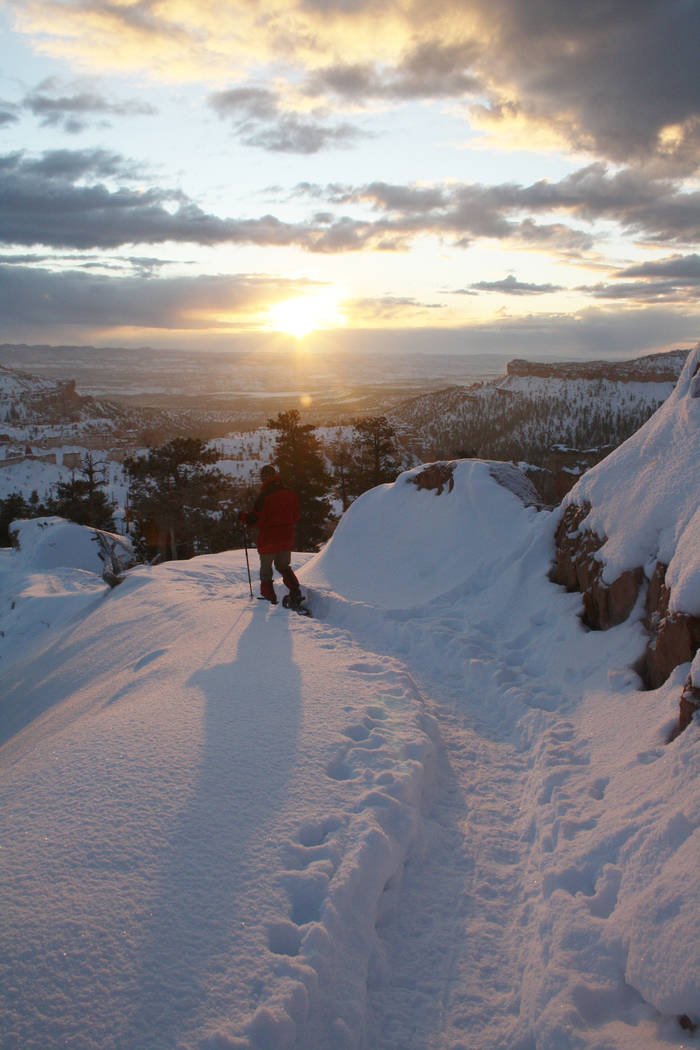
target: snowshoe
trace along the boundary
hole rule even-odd
[[[301,615],[311,617],[311,611],[304,605],[305,597],[300,592],[297,594],[291,593],[284,596],[282,600],[283,607],[291,610]]]

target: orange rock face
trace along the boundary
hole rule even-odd
[[[592,629],[605,630],[624,621],[632,611],[644,582],[644,573],[641,567],[625,572],[609,585],[602,581],[603,563],[596,555],[605,542],[605,538],[582,526],[591,506],[570,504],[559,523],[555,537],[555,561],[551,578],[569,590],[581,592],[583,599],[583,621]],[[670,591],[666,583],[667,566],[658,562],[648,586],[646,605],[646,625],[650,636],[646,649],[641,673],[647,688],[654,689],[662,685],[677,666],[692,661],[700,646],[700,619],[687,614],[670,612]],[[679,732],[689,724],[693,712],[700,707],[700,690],[693,688],[689,678],[680,700]]]

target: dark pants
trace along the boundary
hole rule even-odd
[[[284,576],[286,570],[289,570],[291,563],[291,551],[282,551],[273,553],[265,553],[259,552],[260,564],[260,579],[270,581],[273,579],[273,565],[280,574]]]

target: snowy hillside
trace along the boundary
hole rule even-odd
[[[683,367],[688,351],[678,351],[620,363],[600,362],[550,364],[510,361],[506,377],[470,387],[454,387],[407,401],[392,414],[396,421],[417,439],[421,447],[444,456],[455,456],[461,450],[492,458],[526,460],[544,466],[543,460],[555,445],[581,450],[617,445],[633,434],[669,396]]]
[[[653,417],[623,445],[581,479],[565,499],[565,504],[590,505],[591,511],[581,524],[607,539],[597,555],[604,565],[604,578],[610,582],[625,571],[642,565],[649,579],[658,561],[669,567],[673,609],[700,617],[700,434],[700,350],[699,346],[688,358],[686,366],[671,396]],[[618,505],[623,493],[627,509],[626,515],[620,515]]]
[[[700,1013],[698,724],[665,744],[689,666],[680,667],[658,691],[642,691],[632,667],[645,643],[636,618],[606,633],[586,631],[579,620],[580,599],[548,581],[557,515],[529,505],[527,484],[485,463],[466,462],[409,474],[357,500],[324,553],[295,560],[316,617],[310,620],[250,599],[243,551],[134,570],[111,592],[79,552],[80,528],[56,551],[37,527],[23,531],[20,551],[0,551],[0,779],[2,835],[0,1018],[3,1050],[383,1050],[632,1050],[691,1045]],[[626,518],[625,492],[609,490],[610,518]]]
[[[104,429],[115,429],[117,424],[124,416],[124,412],[115,405],[78,395],[73,381],[56,382],[0,366],[0,423],[6,427],[25,427],[29,425],[64,425],[68,423],[99,424]]]

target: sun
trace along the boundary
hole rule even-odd
[[[268,326],[274,330],[288,334],[300,339],[315,330],[340,326],[345,323],[345,318],[340,310],[337,295],[329,293],[296,297],[276,304],[268,309]]]

